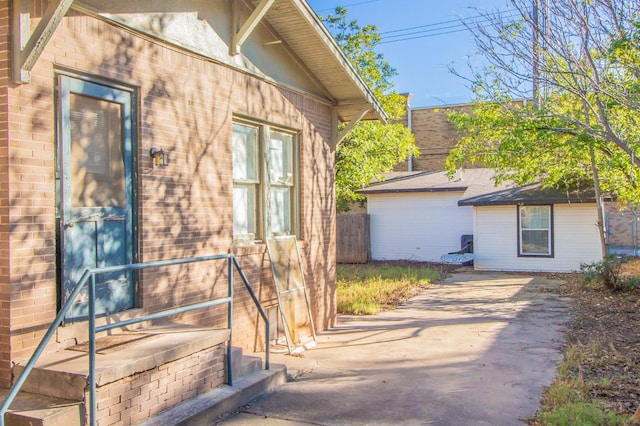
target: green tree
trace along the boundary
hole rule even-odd
[[[378,29],[375,25],[360,26],[357,21],[347,19],[348,10],[341,6],[335,9],[335,14],[327,16],[323,20],[334,36],[344,52],[365,82],[379,100],[389,116],[389,123],[385,124],[378,122],[360,122],[338,146],[336,152],[336,185],[337,207],[339,212],[348,211],[351,203],[364,202],[365,198],[354,192],[375,180],[383,180],[383,173],[391,171],[395,165],[411,156],[419,154],[413,135],[410,130],[399,122],[406,112],[404,96],[392,91],[393,85],[391,78],[396,75],[396,70],[385,61],[383,55],[375,52],[375,46],[380,40]]]
[[[591,134],[575,122],[583,118],[582,104],[577,102],[569,96],[552,94],[546,100],[543,106],[537,107],[531,102],[512,102],[508,103],[476,102],[471,114],[453,113],[449,117],[465,135],[451,152],[447,160],[448,168],[452,171],[459,167],[482,165],[496,170],[498,182],[512,181],[519,185],[540,181],[545,186],[568,190],[594,187],[591,151],[594,153],[601,189],[608,194],[615,194],[622,203],[637,202],[640,198],[640,189],[638,185],[640,169],[633,165],[630,156],[613,142]],[[626,120],[629,110],[623,110],[613,121]]]
[[[478,47],[490,64],[484,69],[474,71],[472,83],[478,99],[471,115],[452,114],[451,118],[466,135],[452,152],[448,160],[450,170],[469,164],[480,164],[496,169],[499,180],[511,180],[518,184],[540,181],[546,186],[562,189],[595,188],[596,194],[605,193],[613,194],[623,203],[638,203],[640,199],[640,160],[637,155],[640,148],[640,29],[638,22],[640,0],[621,2],[609,0],[532,0],[510,0],[513,14],[489,13],[485,15],[481,26],[468,25],[475,35]],[[604,228],[600,221],[603,255],[606,251]]]

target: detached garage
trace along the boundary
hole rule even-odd
[[[493,171],[489,169],[471,169],[458,172],[451,180],[445,172],[409,172],[390,174],[387,180],[373,184],[358,192],[367,196],[367,209],[370,216],[371,260],[400,260],[440,262],[443,254],[458,251],[469,237],[473,239],[474,268],[478,270],[568,272],[579,270],[582,263],[592,263],[602,259],[602,251],[597,226],[597,211],[593,190],[566,192],[541,188],[539,184],[516,187],[494,186]]]
[[[459,172],[451,180],[445,172],[407,172],[390,174],[385,181],[372,184],[358,192],[367,196],[367,210],[370,217],[371,245],[371,260],[402,260],[440,262],[440,255],[460,249],[462,236],[473,234],[473,206],[458,206],[460,200],[496,190],[493,181],[493,172],[489,169],[471,169]]]

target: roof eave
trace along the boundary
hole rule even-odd
[[[340,63],[350,81],[358,88],[362,95],[362,99],[344,98],[336,97],[338,114],[343,121],[351,121],[356,113],[368,107],[371,110],[365,115],[363,119],[368,120],[379,120],[384,122],[388,121],[388,116],[386,112],[379,101],[358,73],[327,28],[322,22],[317,14],[305,0],[289,0],[300,12],[305,18],[314,30],[327,49],[331,52],[332,56]]]
[[[365,195],[375,194],[396,193],[424,193],[447,192],[462,192],[466,191],[467,187],[450,187],[446,188],[418,188],[396,189],[364,189],[356,190],[357,193]]]
[[[585,198],[551,198],[543,199],[545,198],[535,199],[508,199],[482,200],[481,197],[464,199],[458,201],[458,206],[498,206],[521,205],[528,205],[532,206],[534,205],[579,204],[595,204],[596,202],[595,198],[583,197]]]

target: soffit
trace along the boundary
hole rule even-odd
[[[323,86],[328,96],[337,106],[340,121],[350,121],[360,113],[366,106],[372,109],[363,119],[379,119],[386,120],[386,114],[376,98],[359,76],[336,42],[311,8],[304,0],[276,0],[265,16],[266,21],[278,34],[300,60]],[[249,0],[249,4],[254,8],[259,4],[260,0]]]

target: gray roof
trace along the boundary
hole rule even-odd
[[[595,203],[595,195],[593,189],[566,191],[550,188],[542,188],[541,184],[537,183],[516,187],[509,183],[496,186],[494,180],[495,172],[491,169],[479,168],[457,171],[454,177],[450,179],[446,171],[404,172],[394,172],[385,174],[386,180],[373,183],[357,192],[364,195],[398,193],[464,192],[458,202],[458,206],[480,206],[530,204],[560,204],[583,203]]]
[[[404,172],[397,172],[386,174],[386,180],[374,183],[356,192],[365,195],[391,193],[463,192],[462,198],[467,198],[485,194],[507,187],[507,185],[495,186],[493,170],[484,168],[460,170],[450,179],[446,171]]]
[[[564,191],[552,188],[542,188],[540,182],[528,185],[496,191],[486,194],[462,198],[458,203],[459,206],[480,206],[503,205],[532,204],[551,204],[592,203],[596,202],[594,190],[590,189],[569,191]]]

